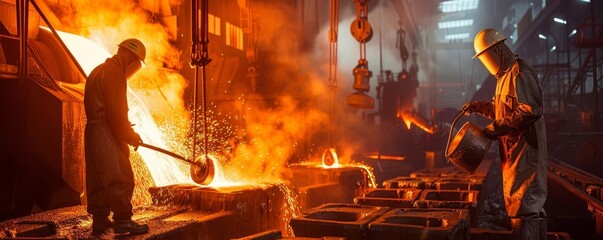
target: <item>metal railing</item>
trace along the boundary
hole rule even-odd
[[[589,210],[595,214],[603,214],[603,200],[595,198],[588,194],[587,189],[589,186],[596,185],[603,188],[603,180],[598,177],[550,157],[549,156],[548,165],[548,178],[554,181],[574,195],[587,203]]]

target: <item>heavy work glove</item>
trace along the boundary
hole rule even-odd
[[[133,146],[135,150],[137,150],[139,146],[142,142],[140,135],[134,132],[126,139],[125,138],[126,143],[127,143],[132,146]]]
[[[475,101],[471,102],[469,102],[465,104],[462,106],[461,110],[467,113],[472,113],[476,111],[478,107],[477,106],[477,102]]]
[[[499,135],[498,133],[494,131],[494,127],[493,124],[488,124],[483,130],[484,135],[489,138],[495,140],[498,136]]]

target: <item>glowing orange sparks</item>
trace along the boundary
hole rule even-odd
[[[335,168],[340,167],[338,156],[335,149],[334,148],[330,148],[326,150],[325,151],[322,156],[322,161],[323,167],[328,168]]]

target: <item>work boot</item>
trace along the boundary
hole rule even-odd
[[[545,212],[543,208],[542,211],[539,215],[538,222],[539,220],[539,235],[541,240],[543,240],[547,239],[548,226],[547,228],[548,221],[546,212]]]
[[[118,234],[122,233],[139,234],[147,233],[149,229],[149,228],[147,224],[140,224],[132,220],[116,220],[115,223],[114,229],[114,233]]]
[[[523,219],[521,218],[515,218],[511,217],[510,219],[512,231],[513,240],[522,240],[521,233],[521,228],[523,224]]]
[[[547,218],[538,218],[539,226],[539,239],[544,240],[548,239],[547,238],[547,230],[548,232],[547,225]]]
[[[113,222],[106,217],[93,217],[92,228],[92,233],[95,235],[102,234],[107,230],[113,227]]]

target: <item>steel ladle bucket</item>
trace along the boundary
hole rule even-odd
[[[469,173],[473,173],[483,160],[493,140],[483,134],[482,129],[470,122],[465,123],[453,138],[452,137],[455,125],[459,118],[466,113],[462,110],[457,117],[453,120],[446,148],[446,155],[447,159],[459,168]]]

